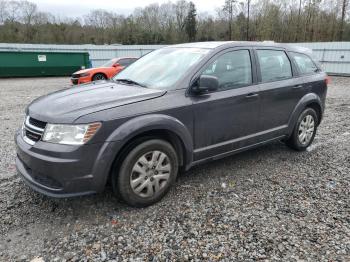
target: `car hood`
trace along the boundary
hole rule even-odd
[[[73,75],[78,74],[88,73],[93,72],[97,69],[103,70],[108,69],[110,69],[110,67],[99,67],[97,68],[90,68],[81,70],[73,73]]]
[[[81,116],[108,109],[155,98],[165,95],[166,91],[129,85],[118,84],[111,81],[103,81],[101,82],[88,84],[58,91],[45,96],[40,97],[32,102],[27,108],[26,113],[39,120],[51,123],[72,123]]]
[[[73,75],[86,73],[91,72],[93,68],[88,68],[90,69],[84,69],[74,72]]]

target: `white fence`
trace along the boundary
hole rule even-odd
[[[57,45],[35,44],[22,44],[0,43],[0,51],[37,51],[66,52],[88,52],[93,67],[100,66],[111,58],[127,56],[135,57],[139,57],[149,52],[164,46],[161,45]],[[330,74],[337,75],[346,75],[350,76],[350,42],[317,42],[313,43],[295,43],[291,44],[306,47],[312,49],[314,58],[319,61],[324,70]]]

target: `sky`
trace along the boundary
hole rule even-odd
[[[170,1],[168,0],[30,0],[28,1],[36,3],[40,11],[44,11],[49,12],[56,15],[64,17],[79,17],[89,13],[90,10],[95,9],[104,9],[118,13],[128,15],[133,11],[135,7],[143,7],[153,3],[158,3],[160,4],[165,3]],[[195,4],[197,8],[198,12],[203,12],[214,13],[216,8],[220,7],[224,4],[225,0],[192,0]],[[173,0],[172,2],[177,2]]]

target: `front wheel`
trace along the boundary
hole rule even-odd
[[[160,200],[168,191],[173,183],[175,182],[178,171],[178,158],[175,150],[168,142],[156,139],[152,139],[142,143],[133,148],[125,157],[118,171],[113,174],[112,179],[113,190],[128,204],[132,206],[141,207],[148,206]]]
[[[94,75],[92,79],[93,81],[106,80],[107,79],[105,75],[100,73],[98,73]]]
[[[300,115],[292,133],[291,137],[287,140],[286,144],[290,147],[298,151],[303,151],[307,149],[307,147],[309,147],[313,141],[316,133],[318,122],[318,116],[314,109],[310,108],[306,108]]]

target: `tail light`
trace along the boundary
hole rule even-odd
[[[327,84],[328,86],[331,82],[331,80],[330,76],[327,75],[325,79],[326,86]]]

